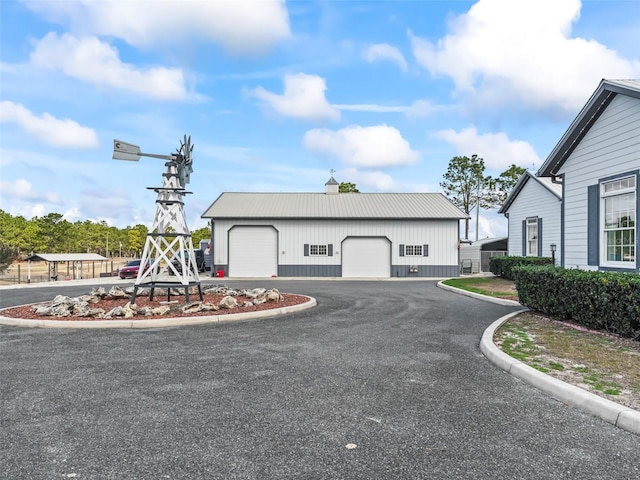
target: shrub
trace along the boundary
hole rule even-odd
[[[498,256],[490,259],[490,271],[495,275],[510,280],[514,280],[513,273],[513,267],[532,265],[552,265],[554,261],[549,257],[531,257],[509,256]]]
[[[558,268],[551,266],[520,266],[513,269],[515,283],[520,303],[532,309],[556,318],[570,320],[592,329],[602,330],[636,340],[640,340],[640,275],[615,272],[600,272]]]

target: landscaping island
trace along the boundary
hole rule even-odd
[[[148,289],[139,290],[135,304],[130,303],[133,287],[126,289],[114,286],[108,292],[102,287],[93,289],[90,293],[77,297],[70,297],[59,295],[49,302],[7,308],[0,311],[1,315],[7,318],[42,321],[85,322],[111,320],[142,320],[173,319],[199,317],[219,317],[231,314],[261,312],[303,305],[313,300],[307,296],[281,293],[276,289],[267,290],[262,288],[235,290],[224,285],[217,285],[203,290],[204,300],[185,303],[183,293],[177,290],[170,292],[168,302],[166,290],[156,288],[154,298],[150,301]]]

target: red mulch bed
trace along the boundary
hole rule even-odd
[[[145,320],[163,318],[206,316],[215,316],[238,313],[252,312],[275,309],[306,303],[310,299],[304,296],[292,294],[281,294],[284,300],[277,302],[269,302],[248,307],[241,307],[242,303],[252,299],[239,295],[234,298],[238,301],[239,307],[232,309],[222,309],[215,311],[211,311],[191,313],[183,313],[181,309],[185,304],[185,295],[172,296],[168,305],[172,310],[166,314],[149,316],[138,315],[125,320]],[[33,311],[32,305],[12,307],[0,311],[0,315],[13,318],[41,320],[80,321],[105,320],[124,320],[124,317],[115,317],[108,319],[88,317],[59,317],[36,315]],[[139,309],[145,306],[155,308],[166,304],[167,299],[166,295],[155,295],[154,300],[150,301],[148,296],[137,295],[135,304]],[[90,308],[102,308],[106,313],[118,306],[124,306],[130,300],[120,298],[116,299],[106,297],[97,303],[90,304]],[[204,303],[210,303],[217,306],[225,294],[204,294]],[[200,301],[198,294],[190,294],[190,303]],[[50,302],[42,302],[46,304]]]

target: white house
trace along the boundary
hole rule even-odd
[[[569,268],[637,272],[639,268],[637,224],[640,220],[640,198],[638,191],[640,168],[640,80],[602,80],[599,86],[552,151],[538,172],[538,177],[545,177],[561,184],[563,197],[560,229],[562,266]]]
[[[338,193],[338,182],[331,178],[327,184],[325,193],[222,193],[204,213],[201,217],[211,219],[213,267],[212,271],[232,277],[379,277],[447,277],[459,275],[459,221],[467,216],[440,193]]]
[[[550,178],[538,177],[527,171],[520,178],[500,209],[498,213],[502,213],[508,218],[508,255],[515,256],[540,256],[555,257],[556,264],[561,265],[561,226],[562,186]]]

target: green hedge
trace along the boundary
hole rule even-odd
[[[532,309],[556,318],[570,320],[592,329],[602,330],[640,341],[640,275],[614,272],[600,272],[558,268],[551,266],[536,267],[528,266],[522,266],[512,269],[520,303]]]
[[[498,256],[490,259],[490,271],[495,275],[510,280],[514,280],[513,273],[513,268],[520,266],[543,265],[552,265],[553,263],[552,258],[548,257],[532,257],[510,256]]]

